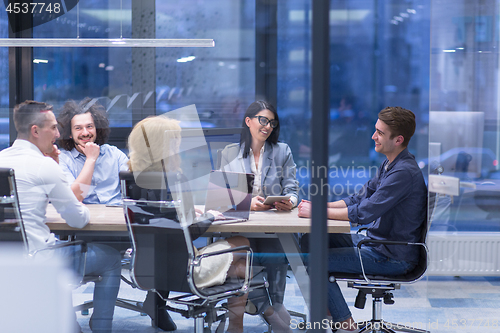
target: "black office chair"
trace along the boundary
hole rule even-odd
[[[366,297],[369,293],[372,297],[372,320],[357,323],[361,332],[383,332],[392,333],[398,331],[413,333],[430,333],[427,330],[406,326],[399,324],[387,322],[382,319],[382,302],[391,306],[394,302],[392,291],[400,288],[402,284],[406,284],[415,283],[423,277],[427,269],[428,263],[428,249],[426,245],[427,234],[431,223],[435,205],[438,197],[435,193],[429,192],[427,221],[422,231],[421,241],[417,243],[413,243],[396,241],[372,240],[363,240],[358,243],[358,252],[360,256],[362,270],[362,274],[342,273],[335,272],[329,274],[330,282],[339,281],[347,281],[348,287],[358,289],[358,294],[355,300],[355,307],[361,309],[365,308]],[[387,244],[403,246],[418,246],[420,249],[419,261],[413,270],[404,275],[392,276],[369,275],[364,272],[363,261],[361,257],[360,250],[363,245],[368,243]],[[358,232],[363,230],[365,228],[361,228]]]
[[[156,292],[163,299],[177,306],[167,305],[165,309],[179,313],[186,318],[194,318],[195,333],[209,332],[213,323],[221,321],[215,332],[223,332],[224,328],[226,307],[218,307],[218,303],[231,297],[240,296],[256,288],[264,287],[264,283],[252,283],[250,277],[250,269],[252,262],[252,250],[247,246],[234,248],[197,256],[192,241],[191,234],[194,229],[198,236],[204,232],[203,227],[196,232],[198,224],[193,225],[194,228],[188,228],[187,224],[194,218],[194,207],[190,192],[183,189],[182,181],[177,176],[167,177],[162,173],[143,174],[139,186],[136,182],[134,175],[128,172],[120,172],[120,176],[124,211],[132,244],[132,253],[130,269],[131,280],[138,289]],[[237,251],[246,251],[246,276],[242,281],[228,279],[224,284],[200,289],[194,282],[193,271],[204,258]],[[167,189],[167,184],[179,187],[177,200],[172,200],[172,195]],[[160,291],[176,292],[177,296],[164,297]],[[178,183],[172,184],[172,179],[179,179]]]
[[[20,208],[15,178],[15,174],[14,169],[8,168],[0,168],[0,241],[5,241],[19,245],[22,245],[25,255],[29,258],[35,258],[39,253],[47,251],[52,251],[59,248],[76,245],[80,245],[82,255],[84,264],[79,274],[79,279],[76,286],[100,279],[98,276],[85,276],[85,266],[87,251],[87,247],[85,242],[80,240],[61,243],[36,250],[30,250],[27,238]]]
[[[101,276],[86,275],[86,266],[87,244],[81,240],[69,241],[46,247],[42,249],[30,251],[27,239],[20,208],[15,179],[15,173],[13,169],[9,168],[0,168],[0,241],[20,246],[21,245],[26,257],[34,259],[40,253],[48,251],[53,251],[56,249],[69,246],[80,245],[80,252],[84,265],[77,273],[77,281],[70,286],[76,288],[90,282],[97,282],[101,280]],[[115,305],[128,309],[141,312],[143,307],[132,304],[133,301],[118,299]],[[88,314],[88,310],[93,307],[93,301],[88,301],[74,307],[74,311],[80,311],[84,314]]]
[[[28,252],[28,243],[21,215],[17,193],[17,190],[15,181],[14,170],[9,168],[0,168],[0,242],[7,242],[11,245],[22,248],[26,254]]]

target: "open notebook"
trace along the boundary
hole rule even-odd
[[[205,213],[211,210],[220,212],[224,216],[222,220],[218,218],[211,224],[221,224],[247,221],[249,217],[251,204],[254,175],[250,174],[230,172],[220,171],[212,171],[209,176],[209,181],[205,204]]]

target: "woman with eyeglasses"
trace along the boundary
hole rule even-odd
[[[243,128],[239,144],[228,145],[222,152],[221,159],[221,169],[226,171],[250,173],[255,174],[251,210],[257,211],[268,210],[274,208],[281,211],[290,211],[298,204],[298,182],[296,178],[296,168],[290,148],[287,144],[278,142],[280,127],[279,119],[276,109],[266,101],[256,101],[249,106],[245,113],[242,125]],[[257,290],[249,294],[249,298],[256,307],[256,311],[261,312],[273,328],[273,332],[292,332],[290,328],[290,316],[283,303],[288,263],[284,252],[278,239],[250,239],[251,246],[254,252],[254,266],[264,266],[266,270],[270,297],[268,297],[264,290]],[[264,203],[266,196],[286,195],[288,199],[275,202],[269,205]]]

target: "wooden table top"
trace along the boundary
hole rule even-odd
[[[306,218],[298,218],[296,209],[289,212],[281,212],[274,210],[259,212],[251,212],[249,220],[245,222],[234,223],[218,225],[212,225],[207,232],[244,233],[306,233],[310,232],[310,219]],[[105,205],[87,205],[90,211],[91,220],[89,224],[81,229],[73,228],[66,224],[52,205],[48,205],[46,224],[52,231],[69,230],[102,231],[127,231],[123,208],[121,207],[109,207]],[[350,224],[346,221],[328,220],[328,233],[350,233]]]

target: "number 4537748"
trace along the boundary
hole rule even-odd
[[[19,13],[26,14],[34,14],[38,13],[40,14],[44,12],[49,13],[59,13],[61,10],[61,3],[47,3],[49,4],[43,3],[9,3],[6,8],[6,12],[10,13],[19,14]]]

